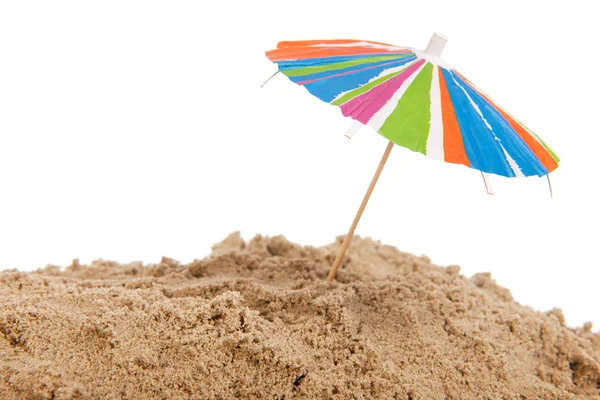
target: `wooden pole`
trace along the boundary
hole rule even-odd
[[[353,236],[358,223],[367,204],[373,190],[376,184],[385,164],[394,145],[394,142],[389,141],[381,160],[368,189],[364,197],[352,224],[349,231],[345,237],[341,247],[332,266],[327,279],[328,282],[332,282],[342,262],[343,258]]]

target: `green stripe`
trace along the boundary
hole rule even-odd
[[[401,70],[382,77],[366,84],[346,93],[339,98],[331,102],[332,106],[333,105],[339,106],[368,91],[386,81],[398,75],[408,68],[407,66]]]
[[[433,65],[428,62],[423,69],[417,76],[401,98],[400,98],[396,107],[385,121],[379,131],[384,136],[396,144],[400,145],[416,152],[426,154],[426,145],[430,129],[431,113],[430,107],[431,99],[430,95],[433,73]]]
[[[287,76],[290,77],[301,76],[323,72],[339,70],[359,65],[379,62],[389,60],[400,60],[407,57],[411,57],[414,55],[412,54],[406,54],[386,56],[382,56],[365,58],[336,63],[321,65],[285,70],[281,71]]]

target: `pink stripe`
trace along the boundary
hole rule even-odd
[[[388,80],[344,104],[340,107],[344,116],[350,116],[354,119],[359,121],[364,124],[367,124],[374,114],[384,106],[407,79],[425,63],[425,60],[420,60],[395,77]]]

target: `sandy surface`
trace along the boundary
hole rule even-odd
[[[245,244],[236,233],[214,247],[213,255],[185,266],[166,257],[157,265],[123,264],[101,261],[83,267],[76,261],[62,272],[55,266],[34,273],[0,272],[0,399],[217,399],[242,398],[290,399],[294,398],[455,399],[599,399],[600,382],[600,335],[592,332],[589,324],[580,329],[568,329],[559,310],[541,313],[515,303],[507,289],[497,286],[488,273],[467,278],[459,274],[459,266],[437,267],[424,257],[417,257],[368,239],[354,238],[338,281],[329,287],[324,280],[340,241],[324,248],[300,247],[280,237],[269,238],[257,237]]]

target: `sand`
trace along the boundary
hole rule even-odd
[[[369,239],[354,238],[336,283],[328,285],[324,280],[342,238],[323,248],[301,247],[281,237],[257,237],[246,244],[236,232],[214,247],[212,256],[184,265],[165,257],[156,265],[127,264],[99,260],[86,267],[76,261],[64,270],[53,266],[31,273],[8,271],[0,273],[0,399],[201,399],[260,398],[271,399],[600,399],[600,334],[592,332],[591,323],[579,329],[568,328],[559,309],[544,313],[517,304],[508,290],[497,285],[486,272],[469,278],[461,276],[459,266],[437,267],[428,258],[414,256]]]

